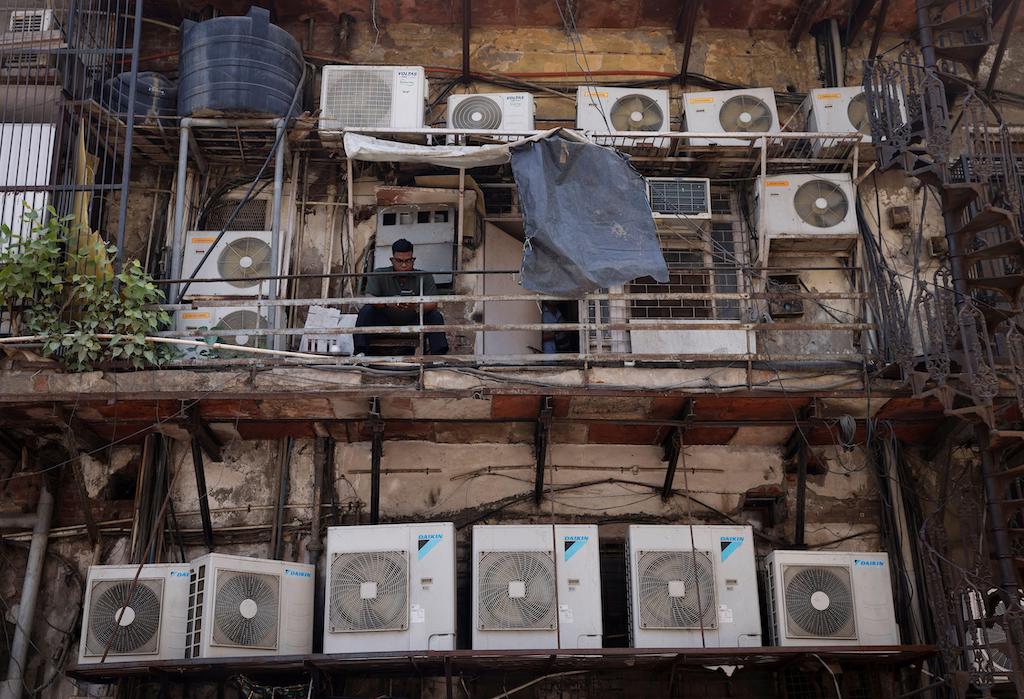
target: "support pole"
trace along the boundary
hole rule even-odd
[[[203,457],[203,450],[198,438],[192,436],[191,443],[191,449],[197,489],[197,498],[200,511],[204,540],[209,551],[213,551],[213,534],[212,521],[209,504]]]
[[[124,151],[122,165],[122,178],[120,190],[117,235],[117,249],[113,266],[115,274],[120,272],[124,258],[129,187],[130,183],[133,136],[135,121],[135,108],[130,108],[127,114],[124,141]],[[128,104],[135,106],[143,14],[143,0],[135,0],[132,47],[130,67],[130,78]]]
[[[276,121],[276,132],[277,150],[274,157],[274,177],[272,207],[271,252],[271,267],[272,273],[275,277],[268,282],[268,298],[275,301],[278,297],[279,280],[275,276],[282,273],[279,268],[281,259],[280,246],[281,233],[280,228],[286,144],[285,130],[287,123],[287,118],[282,118]],[[271,305],[268,316],[268,326],[275,329],[279,328],[278,321],[278,308]],[[282,337],[275,335],[272,341],[274,349],[281,349]]]
[[[471,15],[471,0],[463,0],[462,5],[462,67],[461,82],[467,86],[471,81],[470,76],[470,45]]]
[[[546,396],[542,398],[541,408],[535,426],[534,444],[535,458],[535,474],[534,501],[537,505],[542,501],[545,482],[546,459],[549,443],[552,418],[551,396]]]
[[[171,279],[182,279],[182,272],[185,230],[186,206],[186,186],[191,125],[190,118],[183,118],[180,123],[179,148],[175,190],[174,226],[170,255]],[[177,299],[179,292],[179,284],[172,284],[167,296],[168,299]]]
[[[880,8],[877,16],[871,43],[867,59],[872,60],[877,56],[881,35],[883,31],[890,4],[890,0],[882,0]]]
[[[54,506],[54,497],[45,480],[41,487],[28,557],[25,576],[23,581],[16,623],[11,644],[6,680],[0,691],[0,699],[20,699],[24,690],[24,672],[44,562]]]
[[[306,562],[314,566],[314,609],[322,609],[325,603],[325,574],[322,561],[323,545],[321,535],[322,512],[324,484],[327,467],[327,453],[335,448],[331,437],[320,437],[315,440],[314,448],[312,512],[309,539],[306,548]],[[322,653],[323,625],[323,615],[315,614],[313,621],[313,653]]]
[[[683,44],[683,55],[680,65],[680,69],[678,78],[680,86],[685,86],[687,81],[688,68],[697,19],[699,6],[698,0],[681,0],[675,31],[675,39],[677,43]]]
[[[285,513],[285,506],[288,500],[290,476],[290,464],[293,442],[293,438],[287,437],[280,441],[279,479],[275,514],[271,545],[271,559],[281,559],[283,552],[283,529]]]
[[[371,485],[370,524],[378,524],[380,515],[380,495],[381,463],[383,452],[383,438],[384,426],[382,421],[376,419],[373,424],[373,430],[371,452]]]
[[[797,454],[797,482],[796,505],[796,515],[794,540],[795,545],[802,548],[805,544],[806,495],[807,468],[808,456],[808,448],[801,436]]]
[[[672,496],[674,488],[674,480],[683,446],[683,438],[687,423],[693,421],[693,399],[685,399],[682,409],[676,419],[684,423],[674,425],[662,444],[667,462],[666,474],[661,495],[663,501],[667,502]]]

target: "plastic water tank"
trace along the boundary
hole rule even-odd
[[[187,20],[182,24],[178,98],[178,115],[185,116],[236,114],[270,116],[285,116],[291,104],[303,72],[303,60],[300,45],[290,34],[270,22],[270,13],[265,9],[253,6],[246,16],[219,17],[198,23]],[[301,94],[292,113],[300,111]]]
[[[177,86],[173,81],[163,75],[153,72],[139,72],[137,76],[134,115],[150,118],[175,115],[177,111]],[[129,111],[130,81],[131,72],[124,72],[109,79],[103,83],[101,94],[101,103],[109,110],[119,115],[127,115]]]

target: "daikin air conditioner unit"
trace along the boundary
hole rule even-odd
[[[1005,600],[998,589],[990,589],[985,596],[976,590],[971,590],[964,596],[963,617],[965,624],[965,651],[969,663],[976,672],[993,674],[993,681],[997,683],[1010,682],[1009,673],[1013,673],[1013,664],[1008,652],[1006,632],[1002,624],[1006,608]]]
[[[666,148],[669,141],[665,138],[624,137],[620,138],[602,138],[603,135],[614,135],[629,132],[664,132],[671,131],[669,90],[621,88],[598,86],[579,86],[577,92],[577,110],[576,125],[579,129],[598,135],[597,142],[620,146],[648,146],[656,148]]]
[[[176,330],[181,331],[217,331],[216,335],[189,339],[204,339],[215,342],[250,347],[267,347],[269,336],[252,334],[252,330],[262,330],[270,327],[266,308],[238,306],[212,307],[212,306],[176,311]],[[195,349],[190,348],[184,352],[189,356],[199,356],[203,348]]]
[[[816,551],[775,551],[766,558],[766,586],[772,638],[775,645],[790,646],[898,645],[900,641],[895,615],[888,554],[871,553]]]
[[[184,276],[196,279],[221,279],[225,281],[194,282],[189,285],[185,294],[185,299],[233,296],[251,297],[266,296],[270,283],[264,278],[275,274],[272,270],[271,231],[225,231],[217,242],[219,231],[188,231],[186,236],[183,266]],[[203,257],[212,247],[212,251],[203,262]]]
[[[452,523],[424,523],[337,527],[328,528],[326,599],[324,614],[324,653],[377,651],[450,650],[455,648],[456,615],[455,529]]]
[[[310,653],[312,649],[314,582],[315,567],[311,565],[220,554],[209,554],[192,561],[189,587],[186,658],[199,658],[265,655],[293,655]]]
[[[50,184],[51,163],[55,134],[54,124],[6,123],[0,125],[0,187],[9,188],[21,186],[40,187]],[[0,246],[27,240],[32,233],[32,224],[25,220],[26,213],[33,212],[43,219],[49,202],[48,193],[41,191],[7,191],[0,193],[0,225],[8,226],[14,239],[8,242],[7,237],[0,237]]]
[[[678,219],[711,219],[711,181],[705,178],[646,177],[649,201],[655,219],[669,220]]]
[[[758,178],[756,189],[755,215],[758,221],[758,233],[768,244],[769,250],[816,251],[822,252],[847,250],[859,236],[854,185],[849,174],[787,174]]]
[[[90,567],[86,586],[79,654],[79,664],[160,660],[185,658],[186,621],[189,589],[189,566],[189,564],[145,564],[135,581],[138,565],[107,565]]]
[[[328,65],[323,68],[322,75],[319,129],[323,132],[340,131],[347,128],[404,128],[419,129],[424,127],[425,101],[428,91],[424,68],[416,66],[370,66]]]
[[[771,88],[751,88],[747,89],[688,93],[683,96],[686,131],[696,133],[775,133],[780,131],[779,121],[774,92]],[[690,139],[690,145],[750,146],[750,139],[732,138],[699,137]]]
[[[602,622],[598,538],[597,526],[591,525],[498,525],[473,527],[473,649],[599,648],[602,644]]]
[[[681,647],[749,647],[762,645],[762,638],[752,529],[748,526],[666,525],[633,525],[628,528],[627,548],[631,643],[636,648]]]
[[[453,95],[447,99],[447,128],[454,129],[495,130],[523,134],[534,130],[534,118],[535,110],[533,96],[529,93],[482,93]]]

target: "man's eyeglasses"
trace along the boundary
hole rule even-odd
[[[416,258],[414,257],[402,259],[402,258],[390,257],[392,263],[396,265],[411,265],[415,263]]]

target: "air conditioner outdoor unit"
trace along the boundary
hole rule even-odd
[[[421,204],[378,208],[374,255],[374,268],[390,266],[391,246],[397,239],[405,238],[414,244],[416,260],[416,268],[434,272],[435,284],[452,284],[455,258],[457,208],[444,204],[427,205]]]
[[[451,650],[455,648],[456,618],[455,529],[451,522],[337,527],[328,528],[326,600],[324,612],[324,653],[421,650]]]
[[[19,68],[47,68],[55,66],[57,55],[52,49],[63,48],[63,35],[52,9],[11,10],[6,18],[5,31],[0,32],[0,66],[10,69]]]
[[[848,250],[859,236],[855,205],[855,190],[850,174],[787,174],[758,178],[756,189],[755,215],[758,219],[758,232],[766,251],[833,252]]]
[[[424,68],[416,66],[368,66],[328,65],[323,68],[322,75],[319,128],[321,132],[340,131],[347,128],[400,128],[419,129],[424,127],[425,102],[428,91]]]
[[[985,596],[976,590],[969,590],[963,597],[963,617],[965,624],[965,653],[973,670],[980,673],[993,673],[993,682],[1004,683],[1011,681],[1009,673],[1013,673],[1013,664],[1006,647],[1007,638],[1005,630],[999,622],[1005,614],[1006,604],[998,589],[990,589]]]
[[[8,188],[22,186],[37,187],[49,185],[55,129],[53,124],[6,123],[0,125],[0,187]],[[32,224],[24,219],[26,213],[32,211],[44,218],[49,200],[46,191],[6,191],[0,194],[0,225],[8,225],[15,243],[29,238],[32,231]],[[6,237],[0,237],[0,245],[8,245]]]
[[[447,100],[447,128],[453,129],[495,130],[521,134],[534,130],[534,119],[535,109],[533,96],[529,93],[483,93],[452,95]]]
[[[597,525],[496,525],[473,527],[473,648],[478,650],[499,649],[599,648],[602,644],[602,621],[598,537]]]
[[[871,142],[871,131],[866,98],[863,86],[850,87],[822,88],[810,90],[801,107],[801,111],[806,115],[805,128],[806,132],[845,133],[858,132],[863,134],[862,142]]]
[[[666,148],[670,139],[636,137],[614,138],[602,138],[603,135],[614,135],[626,132],[670,132],[670,94],[668,90],[622,88],[598,86],[579,86],[577,92],[577,110],[576,125],[579,129],[598,135],[597,142],[625,146],[647,146],[655,148]]]
[[[7,31],[11,33],[23,34],[48,31],[59,28],[55,21],[53,9],[35,9],[33,10],[19,10],[11,11],[8,18]]]
[[[631,645],[638,648],[721,647],[750,647],[762,645],[762,640],[752,528],[748,526],[686,525],[633,525],[628,528],[627,551]]]
[[[687,131],[697,133],[727,133],[750,132],[775,133],[780,131],[779,119],[773,88],[750,88],[746,89],[687,93],[683,95],[684,105],[685,127]],[[750,146],[750,140],[738,138],[697,137],[689,139],[690,145],[701,146],[711,145],[732,146]]]
[[[312,648],[314,581],[315,568],[311,565],[211,553],[192,561],[189,591],[186,658],[309,654]]]
[[[86,664],[105,662],[125,662],[184,658],[187,610],[189,590],[189,564],[148,564],[143,566],[136,582],[137,565],[97,565],[89,568],[83,608],[82,630],[79,651],[79,663]]]
[[[766,588],[769,602],[768,613],[773,643],[782,646],[801,646],[898,645],[900,637],[895,615],[888,554],[882,553],[815,551],[775,551],[766,558]]]
[[[186,237],[183,265],[184,276],[196,279],[224,279],[225,281],[202,282],[198,281],[189,284],[185,294],[185,299],[232,296],[253,297],[266,296],[270,283],[262,277],[272,276],[272,251],[270,231],[225,231],[214,247],[219,231],[188,231]],[[203,260],[204,256],[212,247],[213,251]]]
[[[230,344],[248,347],[267,347],[269,337],[265,335],[252,335],[250,331],[269,328],[269,321],[266,308],[257,308],[253,306],[214,306],[176,311],[176,329],[181,332],[215,330],[217,335],[197,339],[205,339],[224,344]],[[202,355],[203,348],[189,349],[184,351],[186,356],[194,357]]]
[[[676,219],[711,219],[711,182],[707,178],[661,177],[646,177],[649,201],[655,219],[671,220]]]

